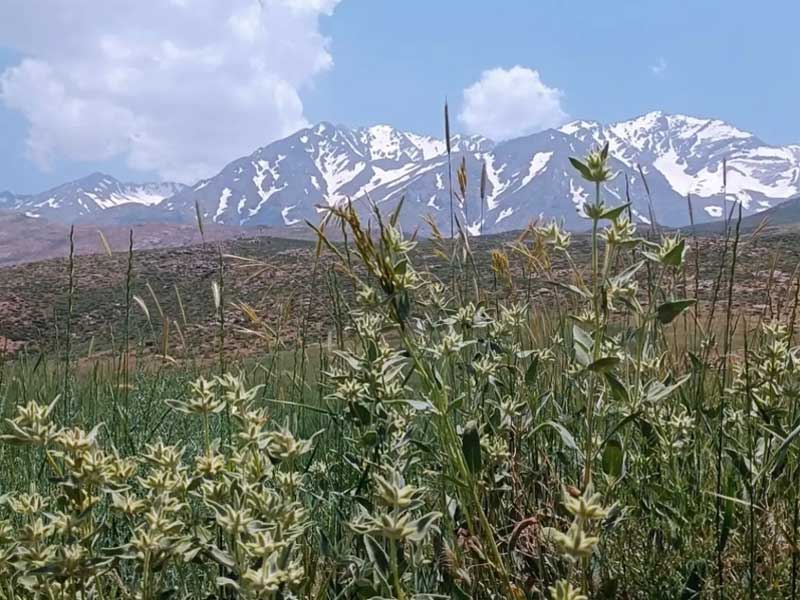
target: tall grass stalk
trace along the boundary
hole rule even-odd
[[[450,229],[450,239],[453,240],[455,235],[455,220],[453,196],[452,162],[451,153],[451,143],[450,126],[448,102],[445,100],[444,109],[445,135],[445,140],[447,156],[448,168],[449,194]]]
[[[69,240],[68,272],[67,307],[65,319],[65,348],[63,390],[62,392],[63,414],[64,423],[68,422],[72,414],[72,396],[71,391],[72,363],[72,323],[75,289],[75,258],[74,235],[74,225],[70,227]]]

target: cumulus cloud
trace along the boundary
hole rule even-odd
[[[547,86],[541,79],[538,71],[519,66],[515,66],[510,69],[496,68],[484,71],[479,80],[463,91],[463,105],[459,115],[459,120],[470,133],[480,134],[499,140],[533,133],[563,124],[568,118],[561,105],[563,95],[560,90]]]
[[[29,123],[27,143],[29,157],[43,167],[56,158],[91,161],[123,156],[131,168],[158,171],[164,178],[190,182],[214,173],[230,160],[306,125],[300,91],[333,64],[327,40],[319,31],[319,17],[331,14],[338,0],[34,0],[3,0],[0,4],[0,45],[15,49],[24,58],[0,75],[0,98],[6,106],[22,113]]]
[[[668,68],[668,63],[666,59],[661,56],[655,64],[650,65],[649,69],[654,76],[659,77],[663,76],[666,72]]]

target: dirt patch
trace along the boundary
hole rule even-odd
[[[14,354],[24,346],[24,342],[11,340],[11,339],[0,336],[0,357],[4,354]]]

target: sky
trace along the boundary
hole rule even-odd
[[[449,100],[453,130],[505,140],[580,119],[614,122],[655,110],[723,119],[773,144],[800,143],[800,121],[795,114],[800,82],[800,46],[795,42],[800,5],[796,0],[614,0],[602,3],[579,0],[507,0],[492,2],[440,0],[147,0],[2,0],[0,8],[0,188],[22,193],[37,192],[97,170],[131,181],[176,180],[188,183],[215,174],[227,163],[311,123],[327,121],[352,127],[386,123],[403,130],[443,136],[443,101]]]

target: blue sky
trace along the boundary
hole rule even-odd
[[[800,85],[800,46],[796,42],[800,2],[784,1],[649,0],[597,2],[551,0],[487,2],[463,2],[412,0],[391,3],[356,0],[339,4],[333,17],[322,22],[324,32],[330,36],[336,68],[323,75],[306,102],[311,120],[326,118],[354,125],[386,120],[403,127],[437,133],[441,128],[439,104],[446,93],[456,105],[464,88],[477,79],[481,71],[498,66],[509,67],[517,64],[537,69],[546,83],[564,91],[564,107],[571,116],[606,121],[628,118],[654,109],[722,118],[751,130],[773,143],[800,143],[800,119],[794,119]],[[650,70],[662,60],[667,64],[660,76]]]
[[[800,3],[787,0],[766,2],[701,0],[583,2],[503,0],[499,2],[337,0],[297,0],[308,5],[299,17],[278,6],[267,16],[249,18],[254,0],[234,0],[212,6],[211,0],[153,0],[153,5],[194,3],[196,37],[190,36],[174,6],[144,11],[140,27],[161,23],[155,31],[136,30],[136,17],[114,19],[98,10],[93,16],[61,15],[45,0],[8,0],[10,8],[0,10],[0,72],[13,67],[29,56],[49,68],[14,74],[0,104],[0,189],[33,192],[99,169],[124,179],[191,178],[211,174],[223,164],[295,129],[300,123],[324,120],[354,126],[384,123],[422,133],[441,135],[443,97],[450,98],[454,129],[498,130],[498,123],[520,123],[520,135],[567,117],[614,121],[656,110],[722,118],[775,144],[800,143],[800,120],[795,117],[800,80],[800,47],[796,42],[796,25],[800,20]],[[511,106],[493,121],[485,114],[498,106],[497,92],[482,94],[481,118],[458,120],[464,109],[464,90],[480,81],[485,71],[516,67],[538,72],[537,84],[559,105],[547,114],[515,115]],[[149,77],[148,48],[163,51],[165,39],[186,50],[184,61]],[[124,81],[157,82],[121,93],[114,88],[115,60],[121,60],[137,78]],[[251,74],[252,58],[260,53],[283,57]],[[208,39],[231,34],[218,54],[206,49]],[[83,109],[67,120],[58,108],[81,105]],[[58,34],[67,22],[76,30],[60,45]],[[138,11],[136,2],[122,0],[117,12]],[[42,29],[41,38],[30,40],[18,32]],[[190,61],[207,61],[209,68],[197,69]],[[219,29],[220,21],[234,23],[230,29]],[[100,60],[92,41],[104,47]],[[271,7],[289,0],[264,0]],[[180,94],[181,106],[167,106]],[[228,87],[238,88],[228,95],[219,92]],[[235,75],[227,79],[214,68]],[[273,36],[268,43],[253,37]]]

